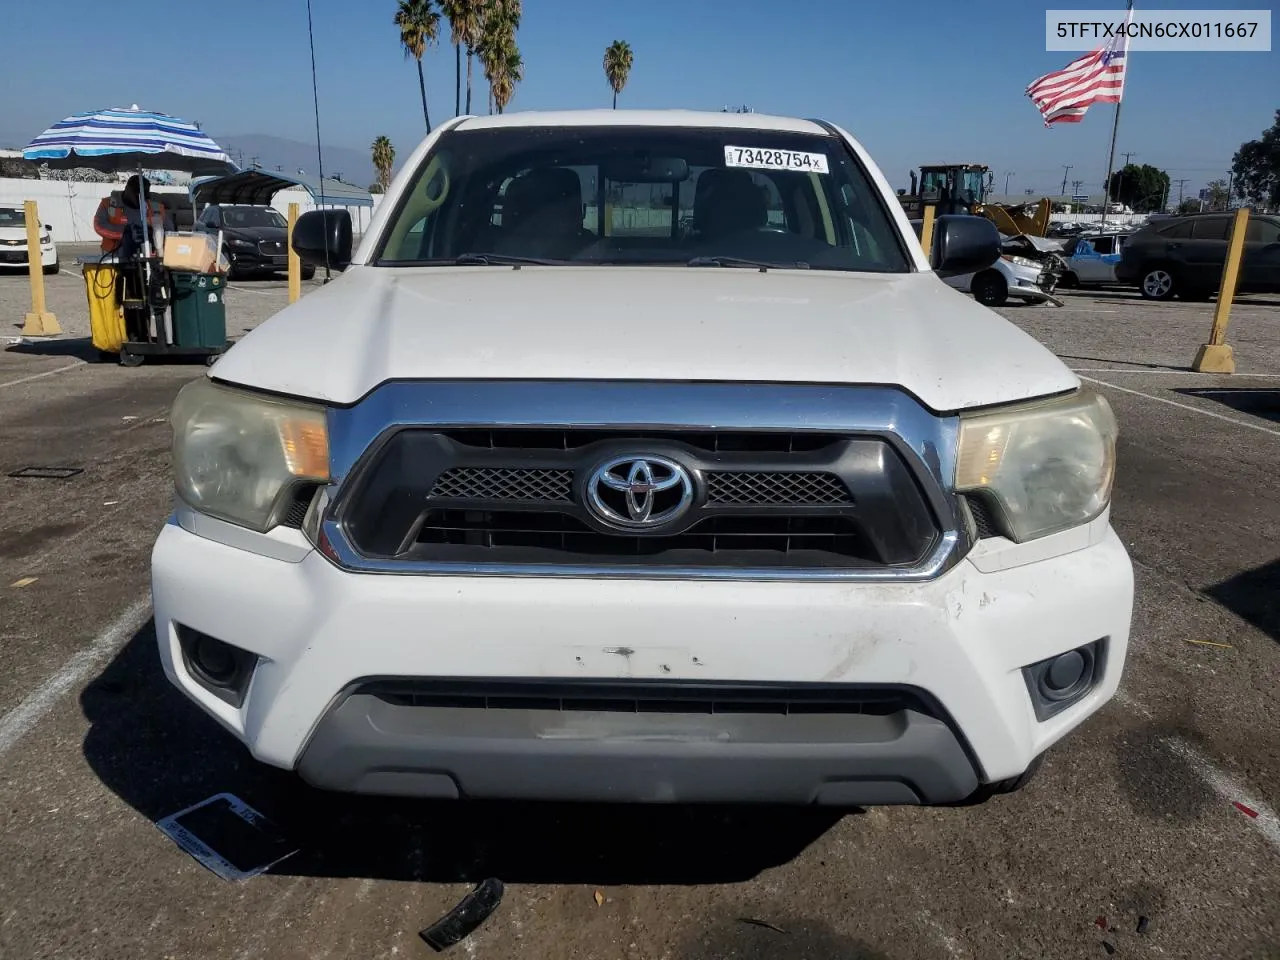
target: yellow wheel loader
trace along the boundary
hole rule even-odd
[[[1011,236],[1023,235],[1043,237],[1047,234],[1052,205],[1048,197],[1021,205],[992,204],[986,202],[994,176],[987,165],[957,163],[921,166],[918,177],[912,170],[910,193],[899,191],[899,198],[909,219],[921,219],[925,207],[933,205],[937,216],[949,214],[966,214],[983,216],[993,221],[1001,233]]]

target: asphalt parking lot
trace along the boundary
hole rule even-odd
[[[1125,957],[1280,958],[1280,477],[1280,297],[1245,297],[1235,305],[1229,336],[1240,372],[1231,377],[1194,374],[1187,369],[1209,327],[1213,304],[1148,303],[1125,291],[1066,291],[1064,307],[1012,305],[1000,311],[1105,392],[1122,424],[1113,520],[1135,563],[1138,591],[1130,656],[1119,698],[1050,753],[1040,775],[1023,792],[971,809],[882,808],[862,813],[501,804],[426,804],[320,795],[253,764],[241,748],[167,684],[159,668],[148,608],[149,549],[169,509],[168,408],[179,386],[205,371],[202,363],[125,367],[97,361],[89,344],[83,282],[65,250],[64,273],[48,279],[48,297],[65,335],[49,342],[15,342],[30,301],[25,275],[0,276],[0,729],[0,958],[365,959],[432,955],[416,932],[448,911],[480,878],[498,876],[509,886],[500,910],[453,953],[496,960],[802,958],[852,960]],[[231,791],[279,821],[301,848],[270,873],[235,885],[218,879],[160,833],[154,821],[217,792]],[[225,297],[233,339],[287,303],[284,280],[232,282]],[[7,477],[26,465],[80,468],[69,480]]]

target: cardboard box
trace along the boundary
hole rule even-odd
[[[210,234],[201,232],[179,233],[166,233],[164,240],[163,261],[165,266],[172,269],[193,271],[203,273],[214,272],[218,257],[215,238]]]

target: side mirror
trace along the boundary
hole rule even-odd
[[[44,224],[44,230],[47,232],[51,233],[52,229],[51,225],[48,224]]]
[[[935,220],[931,255],[930,259],[935,273],[941,277],[960,276],[978,272],[994,264],[1000,257],[1001,238],[998,230],[993,222],[985,217],[972,215],[942,215]]]
[[[323,209],[310,211],[301,215],[295,224],[291,247],[303,263],[319,267],[328,266],[339,271],[345,270],[352,260],[353,230],[350,215],[346,210]]]

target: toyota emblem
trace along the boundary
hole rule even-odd
[[[677,462],[664,457],[632,455],[614,458],[599,465],[587,480],[586,490],[588,505],[597,518],[605,524],[619,529],[638,530],[661,527],[677,519],[689,510],[694,500],[694,485],[688,470]]]

